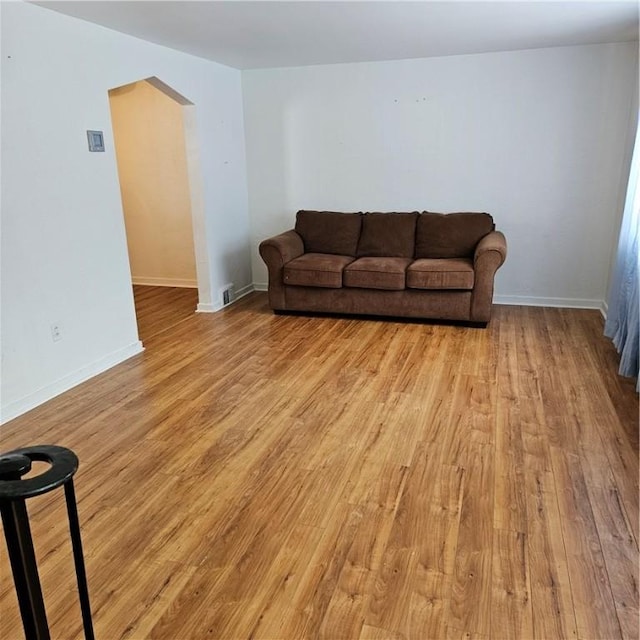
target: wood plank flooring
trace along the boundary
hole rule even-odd
[[[633,381],[616,376],[617,355],[602,333],[602,319],[596,311],[496,306],[487,330],[445,325],[360,319],[272,315],[264,293],[253,293],[218,314],[193,314],[161,331],[153,328],[166,306],[147,297],[145,352],[2,427],[0,451],[42,442],[72,447],[81,459],[76,485],[97,639],[308,638],[380,640],[576,638],[609,640],[638,637],[638,401]],[[29,507],[52,638],[82,638],[63,496],[53,493],[30,500]],[[0,549],[0,637],[9,640],[23,637],[5,547]]]
[[[167,329],[188,318],[195,313],[198,301],[198,290],[194,288],[184,288],[138,285],[133,285],[134,299],[139,336],[143,343],[156,334]]]

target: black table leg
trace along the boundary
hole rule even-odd
[[[50,638],[41,588],[25,501],[20,499],[0,505],[0,509],[4,532],[20,609],[25,635],[28,640],[49,640]]]
[[[86,640],[94,640],[94,634],[93,629],[86,572],[84,563],[80,529],[74,490],[73,480],[69,479],[64,486],[72,547],[76,572],[84,631]]]

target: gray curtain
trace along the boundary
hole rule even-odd
[[[633,154],[615,267],[608,303],[607,319],[605,323],[605,335],[611,338],[621,357],[619,372],[622,376],[637,377],[639,370],[640,304],[639,299],[639,245],[638,238],[640,227],[640,189],[638,183],[640,175],[640,129],[638,129]],[[640,387],[639,381],[635,389]]]

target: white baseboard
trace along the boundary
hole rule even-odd
[[[0,423],[3,424],[17,417],[93,377],[142,352],[144,348],[141,342],[137,341],[81,368],[38,390],[20,399],[0,408]]]
[[[607,301],[602,301],[601,308],[600,306],[600,311],[602,315],[605,320],[606,321],[608,313],[608,305]]]
[[[600,309],[604,316],[603,305],[606,310],[606,303],[600,300],[590,299],[552,298],[546,297],[524,296],[494,295],[493,300],[495,304],[511,305],[534,306],[538,307],[543,306],[551,307],[568,308]],[[256,291],[267,291],[268,287],[266,283],[254,283],[252,288]]]
[[[232,305],[234,303],[243,297],[254,291],[255,289],[253,284],[250,284],[237,290],[234,299],[228,304],[224,306],[221,301],[215,304],[211,303],[206,303],[204,304],[198,303],[196,311],[200,313],[214,313]]]
[[[236,293],[236,295],[234,301],[238,300],[243,297],[251,293],[255,290],[253,284],[249,284],[239,289]]]
[[[159,286],[166,287],[191,288],[198,288],[197,280],[193,279],[176,279],[152,277],[144,277],[132,277],[132,284],[137,285]]]
[[[493,300],[493,304],[545,307],[572,308],[583,309],[602,309],[602,300],[590,299],[554,298],[548,297],[522,296],[494,295]]]

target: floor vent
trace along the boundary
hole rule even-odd
[[[227,284],[222,290],[222,301],[224,306],[229,305],[234,299],[234,289],[232,284]]]

